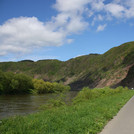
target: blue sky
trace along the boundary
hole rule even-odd
[[[119,45],[126,42],[134,41],[134,0],[71,0],[0,0],[0,61],[17,61],[27,59],[35,60],[46,59],[58,59],[64,61],[78,56],[85,55],[91,53],[98,53],[102,54],[111,48]]]

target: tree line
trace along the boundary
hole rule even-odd
[[[70,90],[70,87],[68,86],[66,86],[62,84],[54,82],[55,83],[47,82],[46,82],[40,79],[33,79],[29,76],[25,74],[15,74],[12,72],[4,72],[0,71],[0,94],[26,94],[35,93],[39,94],[48,93],[61,92],[66,90]]]

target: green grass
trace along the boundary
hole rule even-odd
[[[18,116],[7,119],[2,120],[2,123],[0,123],[0,134],[96,134],[101,131],[108,121],[115,115],[116,115],[120,108],[134,95],[134,91],[126,90],[122,90],[121,92],[118,88],[119,91],[113,94],[104,93],[104,91],[100,94],[105,94],[100,96],[102,97],[94,97],[89,99],[85,98],[84,93],[80,93],[76,99],[83,98],[81,101],[71,105],[72,106],[63,106],[55,108],[53,108],[33,114],[32,114],[25,116]],[[82,94],[82,98],[81,96],[80,94]],[[86,93],[87,95],[87,90]]]

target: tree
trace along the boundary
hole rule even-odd
[[[5,77],[4,73],[0,70],[0,94],[3,94],[4,92],[4,87]]]
[[[12,80],[12,85],[11,83],[12,87],[13,88],[16,90],[16,93],[28,93],[31,91],[28,89],[33,89],[32,77],[31,79],[31,77],[24,74],[17,74],[14,76],[14,80]]]
[[[8,72],[4,73],[5,75],[4,88],[4,93],[7,94],[13,94],[13,90],[11,85],[12,79],[14,79],[15,74],[12,72]]]

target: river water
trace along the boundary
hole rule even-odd
[[[44,94],[42,95],[8,95],[0,96],[0,120],[4,118],[8,118],[8,117],[16,115],[23,115],[35,112],[37,112],[39,107],[44,104],[48,102],[49,99],[52,99],[57,97],[57,95],[53,94]],[[66,98],[65,98],[67,102],[72,101],[70,100],[76,96],[78,92],[76,91],[70,91],[70,92],[66,94]]]

